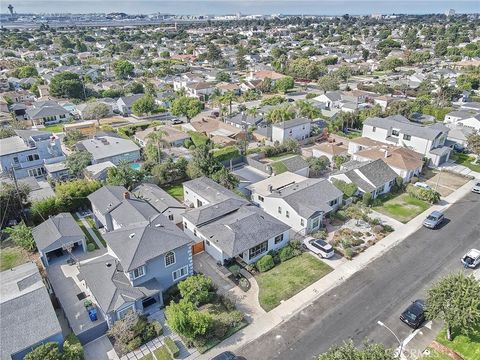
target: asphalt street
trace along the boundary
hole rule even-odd
[[[440,229],[434,230],[422,228],[338,286],[319,298],[302,311],[259,338],[241,348],[237,353],[249,360],[266,359],[312,359],[313,356],[326,351],[333,345],[351,339],[359,345],[366,339],[384,344],[388,347],[396,348],[398,343],[393,335],[377,324],[378,320],[382,321],[396,333],[402,341],[413,331],[399,320],[399,315],[413,300],[425,297],[425,290],[437,279],[449,273],[460,271],[472,272],[464,269],[459,259],[472,247],[480,248],[480,195],[470,193],[446,210],[446,221]]]

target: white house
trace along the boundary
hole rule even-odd
[[[282,143],[286,140],[289,139],[303,140],[310,137],[311,127],[311,121],[306,118],[297,118],[291,120],[273,124],[272,127],[272,141]]]
[[[296,231],[305,234],[319,230],[321,226],[324,216],[330,212],[335,210],[341,205],[343,197],[343,193],[325,179],[317,179],[309,178],[289,172],[284,172],[282,174],[270,177],[262,181],[252,184],[247,187],[251,192],[251,199],[253,203],[257,205],[267,213],[282,221]]]

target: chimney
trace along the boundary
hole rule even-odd
[[[130,199],[130,193],[127,191],[126,190],[123,194],[124,199]]]
[[[384,156],[386,159],[389,155],[388,150],[385,150],[384,155]]]

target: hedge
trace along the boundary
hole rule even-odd
[[[273,258],[271,255],[266,255],[262,257],[256,262],[256,266],[259,272],[265,272],[271,269],[275,266]]]
[[[294,257],[295,255],[294,249],[289,245],[288,245],[284,247],[279,251],[279,257],[281,261],[282,262],[286,261]]]
[[[233,146],[228,146],[217,150],[213,152],[213,157],[217,160],[221,162],[228,161],[232,159],[236,158],[240,156],[240,152],[236,146],[232,145]]]
[[[172,356],[172,357],[176,358],[179,354],[179,349],[175,342],[169,337],[167,337],[164,339],[164,343],[167,349]]]
[[[333,183],[335,187],[336,187],[341,191],[342,191],[347,198],[351,197],[357,192],[358,188],[354,183],[346,183],[345,181],[337,179],[333,179]]]

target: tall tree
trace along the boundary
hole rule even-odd
[[[81,175],[86,167],[91,164],[92,156],[90,152],[84,151],[78,151],[71,154],[67,156],[66,164],[70,174],[77,177]]]
[[[106,182],[110,185],[124,186],[127,190],[131,190],[134,188],[144,179],[145,175],[144,171],[138,170],[133,169],[127,162],[120,162],[117,166],[108,169]]]
[[[127,60],[117,60],[112,63],[112,66],[114,71],[117,78],[122,79],[126,79],[130,76],[133,75],[134,69],[134,65]]]
[[[2,183],[0,186],[0,229],[8,223],[9,220],[19,219],[19,215],[23,217],[22,210],[23,206],[28,200],[30,189],[28,185],[20,183],[18,185],[18,191],[14,184],[6,183]]]
[[[6,228],[4,231],[9,234],[9,238],[14,244],[23,248],[29,251],[33,251],[37,248],[32,233],[32,229],[28,226],[22,221],[22,222],[12,227]]]
[[[85,97],[85,92],[84,85],[78,75],[74,73],[70,72],[63,72],[53,76],[50,81],[49,88],[50,93],[52,96],[63,97],[75,98],[80,99]]]
[[[171,111],[173,115],[178,116],[184,116],[187,118],[188,122],[202,111],[203,105],[200,100],[189,97],[183,96],[174,100],[171,105]]]
[[[82,113],[82,117],[85,119],[91,119],[96,120],[99,124],[99,120],[108,116],[110,112],[109,106],[104,103],[100,102],[94,102],[92,103],[88,103],[85,109]]]
[[[467,147],[478,157],[480,157],[480,132],[476,131],[474,131],[467,136]]]
[[[159,164],[161,161],[162,154],[161,149],[166,147],[169,145],[167,141],[164,140],[163,136],[166,135],[166,132],[162,130],[156,130],[147,135],[147,139],[152,142],[155,146],[157,150],[157,159]]]
[[[447,330],[447,340],[452,341],[452,330],[467,334],[473,332],[480,322],[480,281],[471,276],[467,276],[462,272],[449,275],[436,282],[427,292],[426,307],[426,315],[428,319],[441,319],[445,322]]]

